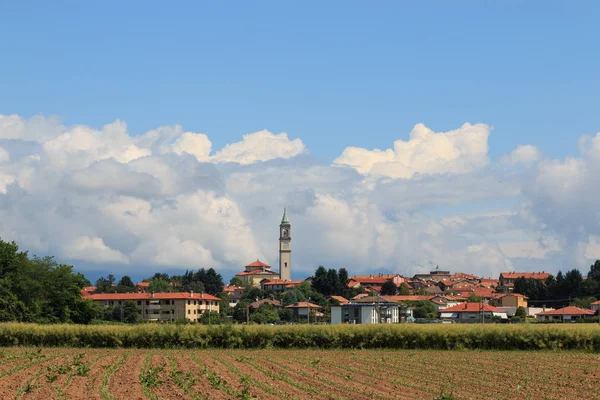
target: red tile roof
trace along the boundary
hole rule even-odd
[[[150,283],[151,282],[139,282],[134,285],[137,287],[141,287],[145,288],[149,287]]]
[[[350,302],[350,301],[345,298],[341,296],[330,296],[331,299],[335,299],[336,300],[341,304],[346,304]]]
[[[397,295],[395,296],[381,296],[384,298],[388,300],[397,302],[404,301],[418,301],[429,300],[437,296],[419,295]]]
[[[267,270],[253,270],[251,271],[243,271],[237,274],[236,275],[236,276],[255,275],[267,274],[268,275],[278,275],[276,272]]]
[[[321,308],[320,306],[309,302],[297,302],[297,303],[290,305],[289,305],[284,308]]]
[[[270,266],[262,262],[260,262],[257,258],[257,261],[251,263],[245,266],[250,267],[269,267],[270,269]]]
[[[240,286],[230,285],[226,285],[223,287],[223,291],[229,293],[235,292],[237,290],[244,290],[244,287]]]
[[[488,288],[475,288],[473,291],[473,292],[476,296],[490,298],[495,297],[495,291],[492,290]]]
[[[600,305],[600,300],[592,303],[590,304],[596,305]]]
[[[460,272],[458,272],[450,276],[450,279],[479,279],[479,277],[471,274]]]
[[[89,294],[85,297],[89,299],[97,301],[114,300],[119,300],[123,301],[130,300],[150,300],[157,299],[172,300],[189,299],[212,300],[219,301],[219,298],[205,293],[195,293],[193,294],[185,292],[162,292],[160,293],[113,293]]]
[[[356,300],[370,295],[366,293],[361,293],[357,295],[353,297],[352,296],[352,300]]]
[[[451,312],[482,312],[482,303],[462,303],[439,311],[444,313]],[[503,311],[496,307],[487,304],[483,304],[483,312],[496,312],[498,313]]]
[[[546,279],[548,278],[550,274],[549,273],[541,272],[503,272],[499,275],[501,279],[516,279],[522,277],[528,279]]]
[[[389,280],[400,276],[397,274],[378,274],[374,275],[365,275],[351,276],[349,280],[358,282],[362,284],[382,284]]]
[[[557,315],[595,315],[595,310],[584,309],[573,306],[568,306],[563,308],[549,311],[541,312],[535,315],[546,315],[550,316]]]
[[[305,281],[301,280],[289,280],[275,279],[271,279],[266,282],[263,283],[263,286],[272,285],[286,285],[286,287],[289,287],[299,285],[303,283]]]

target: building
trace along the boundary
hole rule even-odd
[[[345,304],[350,303],[350,301],[342,296],[338,296],[334,295],[328,298],[328,300],[333,300],[339,304],[341,305]]]
[[[223,292],[227,293],[229,296],[229,307],[233,308],[234,307],[236,306],[243,295],[245,291],[245,288],[240,286],[231,285],[227,285],[223,287]]]
[[[309,302],[297,302],[297,303],[284,307],[287,309],[291,309],[293,314],[293,318],[308,318],[314,315],[314,316],[318,318],[324,314],[318,312],[321,308],[320,306]]]
[[[258,260],[245,266],[245,270],[235,275],[235,276],[241,280],[244,285],[248,285],[256,287],[260,287],[262,280],[267,279],[279,279],[279,274],[271,270],[271,266],[262,262]]]
[[[197,321],[204,312],[211,311],[219,312],[219,298],[208,294],[200,293],[172,292],[174,293],[108,293],[83,295],[84,298],[92,300],[98,303],[100,307],[111,307],[123,305],[126,301],[131,301],[135,303],[141,318],[147,321],[167,322],[185,318],[191,321]]]
[[[549,273],[541,272],[502,272],[499,277],[498,282],[500,286],[504,288],[504,292],[512,292],[514,289],[514,281],[519,278],[532,279],[542,280],[545,281],[550,275]]]
[[[285,208],[284,211],[281,222],[280,226],[279,251],[279,273],[280,279],[290,281],[291,279],[291,225],[289,221],[287,215]]]
[[[331,306],[331,324],[339,324],[343,323],[358,324],[398,323],[400,319],[399,307],[397,303],[378,296],[368,296],[348,303],[335,306]]]
[[[528,308],[527,296],[517,293],[507,293],[509,294],[500,295],[493,300],[493,305],[500,307],[514,307],[516,308],[521,307]]]
[[[588,309],[583,309],[573,306],[568,306],[563,308],[554,310],[541,312],[536,315],[536,319],[539,321],[551,321],[574,322],[580,318],[587,318],[591,317],[595,315],[595,311]]]
[[[260,285],[262,290],[269,291],[276,293],[281,293],[288,289],[300,285],[305,281],[299,280],[294,280],[272,279],[268,279],[262,281]]]
[[[354,288],[362,287],[367,288],[375,288],[375,290],[379,291],[382,285],[388,281],[392,281],[395,286],[399,287],[402,282],[406,281],[404,277],[398,274],[376,274],[372,275],[362,275],[350,276],[349,281],[349,287]]]
[[[281,309],[282,307],[282,302],[278,300],[272,299],[261,299],[263,300],[258,300],[249,304],[249,308],[253,310],[255,310],[259,308],[262,304],[269,304],[275,308],[276,309]]]
[[[486,317],[484,318],[499,317],[503,319],[508,319],[506,312],[488,304],[478,303],[462,303],[455,306],[443,309],[444,310],[438,310],[438,314],[441,319],[450,319],[462,322],[481,322],[482,314]]]
[[[595,311],[599,311],[600,307],[600,301],[597,301],[590,304],[590,306],[591,310]]]

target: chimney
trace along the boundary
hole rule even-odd
[[[154,298],[154,292],[151,292],[151,298]]]
[[[190,290],[190,297],[193,298],[193,290]]]

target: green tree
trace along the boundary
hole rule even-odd
[[[407,284],[403,282],[402,282],[398,290],[398,294],[401,295],[410,295],[410,290]]]
[[[519,306],[515,312],[515,316],[520,318],[523,320],[527,317],[527,313],[525,308],[523,306]]]
[[[269,323],[278,322],[280,319],[279,315],[277,311],[271,304],[267,303],[262,303],[256,311],[252,313],[251,318],[252,321],[261,324]]]
[[[126,275],[122,277],[118,284],[120,286],[122,286],[134,288],[135,285],[129,276]]]
[[[229,282],[229,285],[236,286],[243,286],[243,283],[241,279],[237,277],[234,276]]]
[[[467,302],[470,303],[478,303],[482,301],[482,299],[479,295],[478,297],[473,291],[472,293],[470,293],[467,299]]]
[[[591,304],[592,303],[597,301],[595,297],[587,297],[583,298],[577,298],[572,301],[570,305],[585,309],[589,309]]]
[[[390,278],[382,285],[381,290],[381,295],[396,295],[398,292],[398,288],[393,282]]]
[[[278,313],[280,321],[289,322],[291,322],[293,318],[293,312],[289,309],[283,308],[279,310],[278,309]]]
[[[435,318],[437,314],[437,310],[433,303],[426,301],[417,301],[414,310],[414,318]]]
[[[163,279],[159,278],[153,278],[150,282],[148,287],[148,291],[156,293],[172,292],[173,291],[173,287],[169,284],[169,282]]]
[[[114,292],[113,286],[115,282],[115,277],[111,274],[110,274],[106,277],[102,277],[97,280],[95,284],[96,289],[95,292],[98,293],[109,293]]]
[[[223,292],[219,294],[220,301],[219,302],[219,311],[222,316],[227,316],[231,314],[230,305],[230,296],[227,292]]]
[[[246,322],[247,318],[247,314],[249,311],[248,307],[249,307],[250,302],[246,299],[241,299],[236,305],[233,310],[233,312],[232,316],[234,320],[240,323],[242,323]]]
[[[203,324],[207,324],[216,325],[221,323],[221,317],[219,313],[220,312],[212,311],[207,311],[203,312],[199,320],[199,322]]]

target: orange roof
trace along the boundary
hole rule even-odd
[[[150,283],[151,282],[139,282],[134,285],[137,287],[149,287]]]
[[[596,305],[600,305],[600,300],[592,303],[590,304]]]
[[[352,300],[356,300],[364,297],[366,297],[369,295],[366,293],[361,293],[357,295],[352,298]]]
[[[83,287],[82,290],[88,292],[92,292],[96,291],[96,287],[94,286],[85,286],[87,287]]]
[[[361,283],[358,282],[353,280],[351,280],[347,283],[347,287],[349,288],[353,288]]]
[[[549,311],[541,312],[535,315],[546,315],[550,316],[555,315],[594,315],[596,311],[587,309],[583,309],[573,306],[568,306],[563,308]]]
[[[276,279],[272,279],[265,282],[263,284],[264,286],[269,285],[285,285],[288,287],[302,284],[304,282],[301,280],[288,280]]]
[[[278,275],[276,272],[267,270],[253,270],[251,271],[243,271],[237,274],[236,275],[236,276],[255,275],[265,274],[270,275]]]
[[[223,287],[223,291],[226,292],[234,292],[237,290],[242,289],[243,291],[244,287],[240,286],[232,285],[226,285]]]
[[[297,302],[297,303],[290,305],[289,305],[284,308],[321,308],[320,306],[312,303],[306,302]]]
[[[462,303],[455,306],[450,307],[439,311],[444,313],[451,312],[482,312],[482,303]],[[487,304],[483,304],[483,311],[486,312],[504,312],[496,307]]]
[[[501,279],[516,279],[522,277],[528,279],[546,279],[548,278],[550,274],[549,273],[541,272],[503,272],[499,275]]]
[[[354,281],[358,282],[362,284],[382,284],[389,280],[394,278],[398,276],[398,274],[378,274],[376,275],[351,276],[350,279]]]
[[[497,296],[497,298],[501,298],[503,297],[510,296],[521,297],[525,299],[528,299],[528,297],[522,294],[518,293],[508,293],[506,294],[502,294]]]
[[[85,297],[96,301],[111,300],[123,301],[130,300],[146,300],[159,299],[170,300],[189,299],[212,300],[220,301],[220,298],[204,293],[195,293],[193,294],[185,292],[161,292],[159,293],[113,293],[91,294]]]
[[[341,296],[331,296],[329,297],[336,300],[341,304],[345,304],[349,303],[349,300]]]
[[[479,279],[479,277],[471,274],[460,272],[458,272],[450,276],[450,279]]]
[[[403,301],[418,301],[429,300],[437,296],[425,295],[396,295],[394,296],[381,296],[387,300],[392,301],[398,302]]]
[[[250,267],[270,267],[270,266],[262,262],[260,262],[257,258],[257,261],[251,263],[245,266]]]
[[[476,296],[483,297],[494,297],[495,293],[496,292],[488,288],[482,287],[484,288],[475,288],[473,291],[473,292]]]

